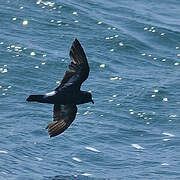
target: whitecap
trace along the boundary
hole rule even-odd
[[[38,161],[42,161],[44,159],[37,157],[34,158],[38,160]]]
[[[173,114],[168,117],[174,118],[178,116],[175,114]]]
[[[25,19],[22,23],[23,27],[24,26],[28,25],[28,21],[26,20]]]
[[[112,77],[109,79],[113,81],[114,80],[118,80],[118,77]]]
[[[5,154],[9,153],[8,152],[3,150],[0,150],[0,153]]]
[[[139,150],[143,150],[144,148],[141,146],[137,144],[131,144],[131,146]]]
[[[117,94],[116,94],[112,96],[113,98],[117,97]]]
[[[7,73],[9,71],[7,69],[3,69],[2,73]]]
[[[160,91],[158,89],[154,89],[154,92],[157,93]]]
[[[178,66],[179,64],[180,63],[176,62],[175,61],[174,66]]]
[[[144,27],[145,32],[147,30],[149,29],[146,27]]]
[[[176,136],[172,134],[167,132],[164,132],[161,134],[166,135],[172,137]]]
[[[82,162],[82,160],[76,157],[71,158],[75,161],[80,162]]]
[[[163,98],[162,101],[167,102],[168,100],[168,98]]]
[[[37,54],[35,52],[31,52],[30,54],[31,56],[35,56]]]
[[[168,166],[170,164],[166,163],[163,163],[160,165],[164,166]]]
[[[95,152],[102,152],[92,147],[85,147],[85,149]]]
[[[79,14],[77,12],[73,12],[72,14],[77,16]]]
[[[87,176],[91,176],[93,174],[88,173],[84,173],[80,175]]]
[[[107,101],[111,102],[114,100],[111,99]]]
[[[105,64],[101,64],[100,67],[101,68],[105,68]]]

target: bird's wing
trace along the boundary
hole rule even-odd
[[[58,91],[59,89],[60,88],[67,88],[73,86],[79,89],[82,83],[88,78],[89,72],[89,67],[87,59],[84,51],[80,43],[76,38],[72,44],[69,55],[70,55],[71,61],[70,65],[69,66],[69,70],[67,70],[62,80],[60,85],[54,90]]]
[[[69,104],[71,105],[59,105],[55,104],[54,107],[53,114],[53,118],[54,120],[45,128],[48,129],[48,134],[49,132],[50,137],[56,136],[64,132],[71,124],[75,118],[77,111],[77,106],[75,105]]]

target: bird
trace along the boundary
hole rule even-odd
[[[60,84],[57,88],[50,92],[42,95],[30,95],[26,100],[26,101],[31,102],[35,102],[53,104],[53,121],[49,124],[48,124],[46,128],[48,131],[50,137],[53,137],[58,135],[62,133],[71,125],[75,118],[77,113],[77,105],[91,102],[94,104],[93,98],[91,93],[86,91],[82,91],[81,88],[82,83],[88,78],[89,72],[90,70],[86,55],[80,43],[77,38],[75,38],[70,49],[69,55],[71,60],[69,67],[66,71],[62,80]]]

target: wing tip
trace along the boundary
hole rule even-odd
[[[84,50],[81,44],[77,38],[74,39],[76,40],[74,40],[70,49],[69,55],[71,59],[73,62],[77,62],[79,64],[84,63],[88,64],[86,55]]]
[[[77,37],[73,40],[79,42],[79,40],[77,38]]]
[[[77,46],[77,45],[80,46],[78,45],[82,46],[81,45],[78,39],[76,38],[75,38],[72,44],[72,45]]]

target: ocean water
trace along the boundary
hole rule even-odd
[[[180,126],[179,122],[180,114],[180,25],[179,17],[180,2],[176,0],[171,1],[125,0],[120,1],[114,0],[91,1],[75,0],[54,0],[50,1],[36,0],[1,0],[0,5],[0,111],[0,179],[34,180],[41,179],[49,180],[80,179],[123,179],[127,180],[136,179],[164,179],[180,179],[180,145],[179,141],[180,135]],[[61,80],[70,61],[69,54],[69,49],[74,38],[78,38],[86,52],[91,70],[88,80],[82,86],[83,90],[92,91],[95,104],[84,104],[78,106],[78,114],[72,125],[61,135],[50,139],[45,127],[52,119],[52,105],[33,103],[29,103],[25,101],[28,95],[45,93],[55,89]]]

